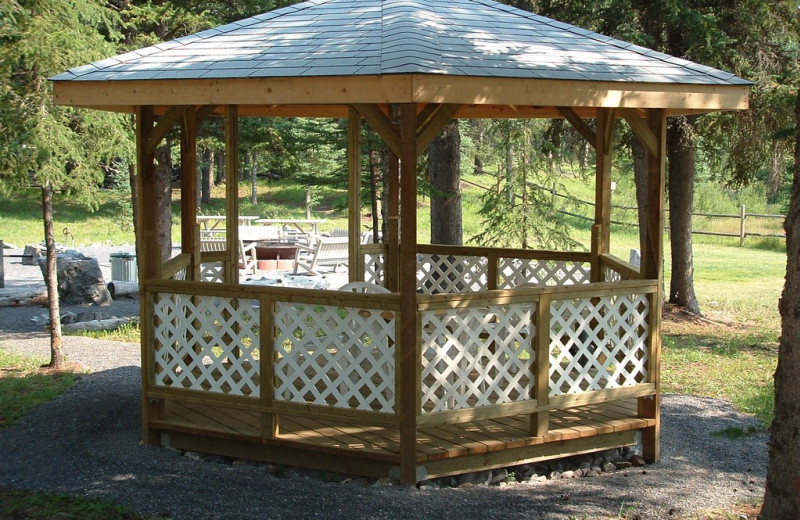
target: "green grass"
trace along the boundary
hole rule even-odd
[[[34,493],[0,488],[0,520],[49,520],[58,518],[65,519],[96,520],[146,520],[147,517],[134,513],[130,509],[106,501],[54,494]]]
[[[139,324],[133,323],[127,323],[113,330],[91,331],[77,331],[69,333],[69,335],[82,336],[88,337],[96,339],[110,341],[133,342],[140,342],[140,329]]]
[[[42,367],[44,361],[20,356],[0,349],[0,428],[6,428],[11,426],[21,417],[28,413],[37,406],[53,399],[72,388],[79,374],[73,367],[68,367],[66,371],[56,372]]]

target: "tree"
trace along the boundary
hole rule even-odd
[[[460,176],[460,138],[458,120],[453,119],[446,125],[439,136],[431,143],[428,153],[428,172],[431,188],[431,244],[463,245],[462,214]]]
[[[56,106],[52,103],[51,88],[46,78],[83,63],[113,55],[117,21],[115,13],[98,0],[76,0],[68,3],[57,0],[37,0],[18,2],[5,0],[0,35],[3,44],[0,48],[0,145],[0,187],[5,195],[11,190],[32,185],[41,186],[47,251],[47,280],[51,325],[51,367],[59,369],[63,363],[58,297],[55,276],[55,246],[51,197],[56,194],[93,206],[104,177],[103,165],[131,152],[131,141],[123,119],[114,115]]]
[[[785,224],[787,256],[787,267],[784,287],[779,306],[782,321],[777,368],[775,374],[775,406],[769,445],[769,459],[764,502],[759,520],[776,520],[800,518],[800,383],[800,295],[800,95],[796,95],[796,141],[794,155],[794,166],[791,201]]]

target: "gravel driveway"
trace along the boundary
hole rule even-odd
[[[419,490],[403,486],[366,487],[357,480],[350,484],[324,482],[297,474],[287,478],[274,477],[263,465],[235,465],[193,460],[167,449],[139,446],[141,419],[139,346],[67,336],[64,349],[69,359],[92,370],[71,392],[39,408],[0,435],[0,486],[56,492],[114,500],[142,513],[178,519],[377,519],[386,518],[459,520],[469,518],[569,519],[624,518],[673,518],[728,505],[762,495],[767,461],[766,432],[733,440],[712,434],[724,429],[758,426],[756,418],[736,412],[727,401],[680,395],[663,396],[662,460],[659,464],[586,478],[494,487],[479,486],[468,489]],[[47,336],[22,328],[31,312],[42,314],[43,309],[10,312],[0,311],[0,348],[45,358],[49,355]]]

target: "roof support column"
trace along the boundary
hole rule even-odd
[[[359,114],[353,107],[348,107],[348,190],[349,198],[348,202],[349,212],[348,234],[349,238],[349,279],[352,282],[365,280],[363,257],[360,253],[361,207],[361,118]]]
[[[398,281],[399,237],[400,189],[399,174],[399,158],[390,148],[387,154],[388,160],[388,191],[386,231],[387,250],[384,259],[384,265],[385,287],[393,292],[399,292]]]
[[[595,147],[596,157],[595,221],[592,228],[591,245],[592,260],[591,271],[591,282],[598,282],[603,280],[603,276],[600,259],[601,255],[609,253],[610,245],[611,176],[612,156],[612,142],[615,114],[613,109],[598,109]]]
[[[149,143],[153,135],[155,119],[153,106],[136,106],[136,127],[137,201],[138,207],[136,213],[138,220],[136,224],[137,236],[136,244],[140,286],[140,294],[142,381],[142,442],[147,445],[158,445],[160,441],[158,431],[149,427],[150,419],[158,419],[159,403],[148,398],[147,394],[152,382],[152,367],[153,323],[150,302],[145,291],[145,283],[157,277],[161,261],[155,236],[156,224],[156,211],[145,211],[145,205],[151,204],[156,200],[155,185],[155,147]]]
[[[238,244],[239,204],[238,193],[239,171],[239,132],[238,105],[226,105],[225,110],[225,166],[226,188],[226,250],[229,255],[224,267],[224,282],[234,284],[238,284]]]
[[[183,114],[181,125],[180,149],[181,157],[181,253],[192,255],[191,268],[188,279],[197,281],[200,277],[199,239],[199,228],[197,221],[197,119],[195,107],[191,106]]]
[[[399,384],[400,440],[400,456],[401,482],[412,485],[424,477],[417,474],[416,456],[417,417],[420,410],[420,384],[419,323],[417,312],[416,271],[417,234],[416,187],[417,133],[417,123],[416,104],[412,103],[400,104],[400,194],[403,211],[400,212],[399,288],[401,300],[401,333],[397,355],[400,363]]]
[[[655,384],[655,396],[639,398],[638,407],[640,416],[655,419],[655,425],[642,431],[643,458],[651,464],[660,460],[660,367],[661,345],[661,307],[663,300],[663,239],[664,217],[666,134],[666,112],[662,109],[650,109],[647,113],[647,124],[654,137],[654,149],[648,151],[648,210],[645,246],[641,256],[641,274],[644,279],[658,280],[658,291],[650,298],[648,347],[649,352],[648,365],[649,382]]]

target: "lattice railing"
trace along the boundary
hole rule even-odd
[[[260,392],[258,355],[259,319],[258,310],[250,300],[205,296],[193,296],[182,294],[158,293],[155,298],[154,313],[154,382],[156,386],[188,389],[239,396],[258,397]]]
[[[224,266],[223,262],[201,263],[201,281],[207,282],[222,283],[224,280]]]
[[[586,284],[590,282],[591,265],[588,261],[558,260],[546,260],[511,258],[501,258],[498,263],[498,288],[509,289],[525,284],[544,286],[561,286]]]
[[[534,382],[532,338],[536,335],[531,321],[536,304],[509,304],[472,307],[439,311],[427,310],[422,313],[422,371],[421,375],[422,395],[422,413],[478,407],[530,400]]]
[[[395,413],[395,318],[393,312],[359,307],[289,303],[278,302],[276,306],[275,319],[275,400],[386,413]]]
[[[365,252],[363,256],[364,266],[364,281],[382,286],[384,285],[385,271],[385,255],[381,252]]]
[[[484,290],[488,288],[487,274],[488,270],[488,261],[487,257],[475,256],[428,254],[417,254],[417,288],[426,294],[469,292]]]
[[[649,332],[649,302],[647,294],[623,294],[623,295],[555,301],[551,303],[550,359],[550,396],[578,393],[637,385],[648,381],[647,362],[648,358],[647,339]]]

